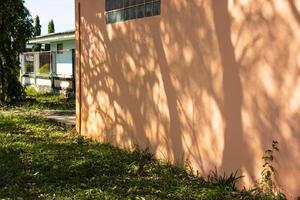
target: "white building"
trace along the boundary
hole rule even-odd
[[[49,45],[50,47],[50,51],[31,52],[26,52],[20,55],[21,69],[21,81],[24,86],[34,86],[37,88],[51,88],[54,90],[70,90],[74,91],[75,87],[75,76],[73,76],[75,73],[75,34],[74,30],[63,32],[50,34],[36,37],[31,39],[28,44],[30,45],[34,44]]]

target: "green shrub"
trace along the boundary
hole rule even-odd
[[[25,91],[26,96],[32,97],[37,95],[38,92],[37,91],[34,87],[27,87],[26,86]]]
[[[207,178],[207,182],[211,184],[212,186],[223,189],[229,191],[236,191],[238,190],[236,186],[238,181],[244,176],[238,176],[238,171],[234,172],[236,173],[231,173],[229,176],[224,173],[223,175],[220,175],[218,171],[216,170],[211,172],[208,176]]]

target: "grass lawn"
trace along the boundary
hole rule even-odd
[[[68,128],[45,119],[28,115],[10,112],[9,108],[4,111],[0,111],[0,199],[122,199],[134,199],[138,200],[149,199],[207,199],[211,200],[236,199],[275,199],[270,196],[261,194],[258,190],[248,191],[244,190],[240,191],[235,186],[237,180],[235,176],[223,177],[215,174],[205,179],[193,176],[182,168],[169,165],[156,160],[147,152],[120,150],[109,145],[93,142],[76,135]],[[20,103],[19,109],[49,109],[49,105],[65,105],[60,108],[70,108],[64,104],[59,103],[61,97],[53,96],[47,94],[41,95],[35,94],[31,96],[36,99],[37,104]]]
[[[0,199],[263,199],[263,196],[254,195],[245,191],[237,191],[234,185],[234,179],[226,179],[215,176],[208,181],[191,175],[182,169],[161,163],[153,159],[150,154],[137,151],[131,152],[117,149],[109,145],[96,143],[74,136],[71,131],[50,121],[31,116],[0,114]]]
[[[66,97],[63,95],[42,91],[38,92],[35,89],[31,88],[27,88],[25,91],[25,99],[13,105],[15,109],[28,110],[74,110],[75,108],[75,101],[74,97]]]

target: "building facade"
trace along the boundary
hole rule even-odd
[[[75,89],[75,32],[73,29],[73,31],[69,31],[39,36],[33,38],[29,41],[28,46],[39,45],[42,47],[41,51],[27,51],[20,55],[21,69],[21,81],[24,86],[33,86],[39,89],[67,90],[72,91]]]
[[[148,148],[158,157],[178,164],[187,162],[202,175],[206,176],[214,168],[230,173],[239,169],[244,176],[243,182],[249,187],[259,179],[262,168],[264,151],[270,148],[273,140],[279,141],[280,152],[276,156],[276,180],[279,187],[290,197],[300,196],[300,161],[299,157],[300,147],[300,35],[299,2],[274,0],[241,1],[173,0],[114,1],[104,0],[76,0],[77,98],[77,130],[83,135],[102,142],[109,142],[119,147],[128,148],[137,145],[141,148]]]

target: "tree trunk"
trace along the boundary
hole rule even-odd
[[[4,102],[5,98],[4,97],[4,69],[1,56],[0,57],[0,104]]]

